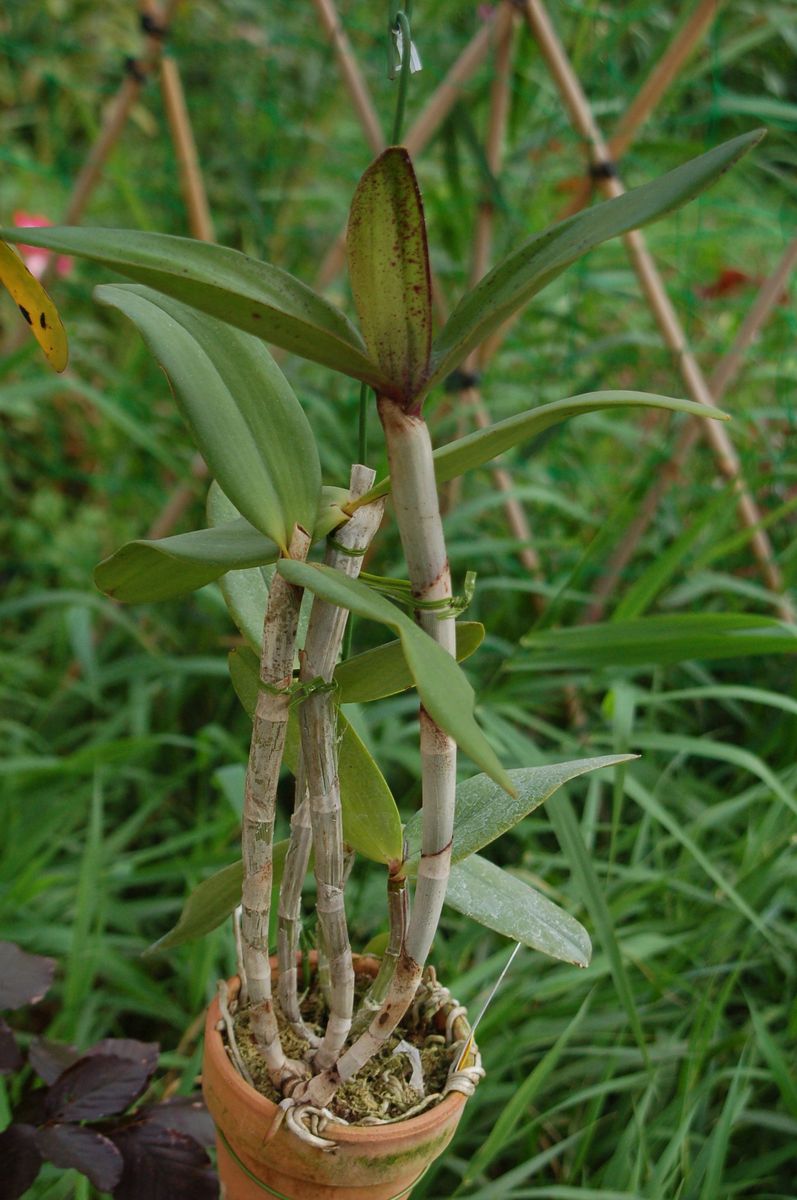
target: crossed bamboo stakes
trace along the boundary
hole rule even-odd
[[[459,55],[403,140],[412,155],[417,157],[447,118],[467,83],[492,52],[494,59],[485,158],[492,177],[499,176],[510,100],[512,50],[518,21],[522,18],[534,36],[573,125],[588,150],[590,174],[579,183],[564,216],[583,208],[596,185],[610,198],[624,192],[616,164],[665,95],[713,21],[722,0],[700,0],[670,42],[611,135],[604,141],[586,96],[541,0],[504,0]],[[162,49],[179,0],[166,0],[162,6],[143,0],[139,7],[145,37],[141,56],[130,67],[107,111],[101,132],[77,178],[65,213],[65,223],[79,223],[147,77],[158,69],[191,232],[201,240],[213,240],[213,228],[177,62]],[[677,480],[700,436],[707,439],[719,471],[733,491],[741,524],[749,531],[750,544],[779,616],[793,622],[795,615],[756,502],[744,482],[737,452],[721,424],[690,419],[658,480],[651,485],[595,588],[584,619],[598,620],[668,488]],[[772,312],[797,259],[797,242],[790,243],[771,277],[764,283],[731,349],[708,381],[695,359],[642,232],[634,231],[623,237],[648,305],[692,400],[715,406],[737,378],[745,351]],[[379,118],[333,0],[313,0],[369,148],[378,154],[386,145]],[[539,615],[546,607],[543,570],[523,507],[514,495],[512,476],[506,467],[494,466],[492,479],[503,496],[507,523],[520,545],[518,552],[523,567],[538,584],[531,601]],[[495,333],[465,365],[460,400],[481,428],[491,421],[477,382],[507,335],[509,326]],[[470,277],[473,284],[489,269],[494,213],[491,203],[484,200],[477,210]],[[151,538],[169,534],[194,495],[192,486],[178,486],[150,529]],[[323,291],[345,264],[345,230],[341,231],[323,260],[315,282]],[[197,480],[206,477],[206,465],[196,456],[191,471]],[[433,287],[438,315],[445,315],[441,288]]]

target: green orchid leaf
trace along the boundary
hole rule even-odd
[[[365,945],[359,953],[363,956],[371,956],[380,958],[384,956],[389,943],[389,934],[386,930],[375,935]]]
[[[256,337],[365,382],[378,390],[389,389],[389,381],[379,367],[369,359],[360,334],[338,309],[285,271],[228,248],[170,235],[137,231],[73,227],[7,229],[4,240],[34,245],[98,262],[133,280]]]
[[[446,904],[490,929],[553,958],[582,967],[588,966],[591,956],[591,943],[588,933],[578,921],[519,878],[477,855],[472,855],[452,867],[446,895]]]
[[[338,709],[338,767],[344,839],[358,852],[372,861],[388,865],[401,861],[403,856],[403,835],[401,818],[391,791],[377,764],[343,713]]]
[[[272,565],[229,571],[220,578],[220,587],[226,604],[234,623],[256,653],[260,653],[269,588],[274,569]],[[349,500],[349,490],[334,487],[323,486],[321,492],[312,540],[319,540],[349,518],[342,512],[341,505]],[[207,501],[208,520],[214,528],[239,517],[237,509],[214,480],[209,490]],[[297,646],[303,646],[313,598],[303,597],[297,632]]]
[[[321,540],[327,536],[336,528],[348,521],[349,517],[343,509],[346,504],[350,502],[350,494],[348,489],[324,485],[321,489],[321,493],[318,505],[315,523],[312,532],[313,542]]]
[[[402,147],[391,147],[384,151],[361,177],[352,202],[348,224],[347,245],[352,293],[369,355],[396,388],[400,398],[410,400],[420,391],[428,372],[432,324],[430,271],[423,209],[419,188],[408,152]]]
[[[251,719],[254,715],[259,688],[259,663],[257,655],[247,646],[239,646],[228,654],[228,667],[235,692],[243,708]]]
[[[249,647],[259,656],[262,644],[265,615],[270,584],[275,567],[269,566],[230,571],[220,578],[219,583],[226,606],[235,625],[247,641]]]
[[[442,484],[488,462],[505,451],[537,436],[546,430],[564,421],[593,411],[609,411],[638,406],[675,411],[702,418],[728,420],[726,413],[687,400],[627,390],[615,390],[583,394],[547,404],[509,418],[437,448],[433,453],[435,476],[438,484]],[[351,510],[389,493],[392,483],[389,476],[380,481],[368,492],[350,503]]]
[[[156,952],[174,948],[186,942],[202,937],[222,924],[242,901],[243,863],[240,860],[220,870],[198,885],[187,898],[179,918],[174,927],[145,951],[148,955]],[[286,839],[273,844],[273,888],[277,888],[282,878],[284,863],[289,843]]]
[[[238,514],[234,506],[225,497],[228,520],[219,519],[211,528],[160,539],[138,539],[126,544],[95,568],[94,577],[97,587],[106,594],[124,603],[153,602],[173,598],[198,589],[232,571],[241,571],[273,563],[279,555],[279,547]],[[313,541],[320,540],[348,518],[341,508],[349,499],[348,489],[323,487],[313,532]],[[249,624],[262,630],[267,594],[267,573],[253,570],[245,576],[254,585],[244,589],[247,597],[254,599],[254,615]],[[215,483],[211,486],[223,498],[221,490]]]
[[[764,131],[758,130],[733,139],[686,163],[661,177],[618,197],[585,210],[533,237],[493,269],[460,301],[433,346],[430,377],[427,382],[427,390],[441,382],[489,335],[568,266],[602,242],[654,221],[691,200],[711,184],[762,138]]]
[[[231,618],[254,652],[259,656],[262,643],[264,623],[270,584],[275,569],[273,565],[232,570],[222,576],[219,581],[221,592]],[[207,499],[207,513],[211,526],[215,528],[234,519],[239,512],[215,481],[210,486]]]
[[[262,342],[145,287],[129,285],[98,287],[97,298],[124,313],[134,322],[166,373],[195,440],[214,477],[242,515],[286,552],[296,523],[311,532],[316,516],[321,483],[318,454],[310,425],[291,388]]]
[[[403,838],[401,819],[392,794],[377,764],[342,712],[337,709],[338,768],[344,839],[359,853],[373,861],[388,865],[402,858]],[[259,682],[258,659],[248,648],[238,648],[229,655],[229,669],[236,693],[249,716],[253,715],[257,699]],[[283,762],[295,775],[300,743],[298,711],[295,707],[290,713]]]
[[[472,687],[455,661],[406,615],[360,580],[349,579],[333,569],[320,565],[281,560],[276,567],[289,582],[303,587],[333,604],[347,608],[361,617],[382,623],[397,634],[422,704],[434,721],[493,779],[508,791],[512,791],[512,783],[473,717],[475,698]]]
[[[515,790],[514,797],[508,797],[490,778],[482,774],[457,785],[452,858],[454,863],[464,860],[512,828],[543,803],[562,786],[573,779],[590,772],[633,760],[637,756],[630,754],[595,757],[548,765],[511,770],[508,773]],[[417,858],[421,849],[421,813],[415,812],[406,825],[405,834],[408,845],[408,859]]]
[[[202,587],[230,570],[252,567],[274,562],[279,554],[279,547],[241,517],[214,528],[153,540],[141,539],[128,543],[95,568],[94,577],[97,587],[107,595],[127,603],[159,601],[182,595]]]
[[[625,667],[672,664],[694,659],[709,660],[771,654],[797,653],[797,630],[789,624],[754,614],[707,613],[699,615],[659,615],[571,628],[535,631],[524,636],[521,643],[524,649],[505,665],[509,671],[530,671],[592,669],[605,666]]]
[[[355,656],[339,664],[335,672],[335,679],[340,688],[339,697],[340,703],[363,703],[393,695],[413,687],[414,683],[400,641],[394,641]],[[477,622],[461,622],[456,625],[456,656],[458,661],[463,661],[473,654],[484,638],[484,626]]]

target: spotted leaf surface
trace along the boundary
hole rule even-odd
[[[0,241],[0,280],[6,287],[54,370],[61,372],[66,368],[68,360],[68,346],[66,333],[56,307],[46,291],[10,246]]]
[[[428,253],[421,195],[409,155],[403,147],[391,147],[381,154],[361,178],[351,206],[347,238],[351,287],[368,352],[392,383],[398,397],[409,403],[422,387],[427,374],[431,343],[431,292]]]

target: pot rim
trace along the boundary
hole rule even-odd
[[[366,1125],[359,1124],[339,1125],[331,1123],[324,1133],[326,1139],[343,1144],[353,1144],[378,1140],[381,1146],[406,1142],[407,1138],[416,1136],[421,1138],[452,1118],[457,1111],[463,1108],[467,1098],[462,1092],[452,1091],[432,1107],[413,1117],[384,1124]],[[234,1094],[235,1102],[259,1113],[265,1129],[269,1131],[279,1109],[277,1105],[248,1084],[234,1068],[225,1050],[222,1034],[216,1027],[220,1017],[218,997],[214,997],[207,1011],[205,1026],[205,1054],[212,1057],[215,1070]],[[227,980],[228,995],[235,996],[241,984],[237,975]]]

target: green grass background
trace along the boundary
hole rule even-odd
[[[478,692],[480,719],[509,767],[628,748],[643,754],[630,768],[577,784],[492,848],[493,859],[541,888],[589,926],[596,950],[583,973],[523,950],[479,1031],[487,1073],[450,1149],[414,1192],[415,1197],[701,1200],[796,1197],[795,966],[795,664],[789,656],[543,674],[518,672],[517,640],[535,624],[530,592],[541,589],[550,606],[543,627],[577,625],[608,553],[680,429],[629,417],[593,415],[507,457],[544,565],[544,584],[528,581],[487,470],[466,479],[446,520],[455,580],[480,572],[470,616],[485,621],[488,639],[466,669]],[[84,1046],[109,1034],[157,1039],[182,1091],[192,1090],[201,1059],[194,1018],[234,964],[227,929],[159,958],[140,954],[174,922],[189,888],[237,856],[238,816],[225,794],[223,768],[245,762],[248,728],[228,683],[225,658],[234,632],[215,584],[180,602],[122,610],[94,591],[91,567],[126,539],[141,536],[190,467],[192,453],[162,377],[131,328],[90,300],[101,270],[83,264],[54,288],[73,349],[68,377],[50,377],[31,342],[0,359],[1,476],[0,762],[0,936],[59,959],[57,982],[46,1001],[16,1022],[25,1037],[43,1033]],[[267,258],[311,281],[369,156],[310,4],[196,0],[181,9],[170,40],[185,82],[219,241]],[[650,242],[701,362],[709,371],[731,341],[755,293],[755,282],[713,301],[699,295],[727,269],[766,276],[795,232],[796,30],[792,5],[742,0],[722,6],[710,33],[622,164],[628,183],[642,182],[733,134],[766,123],[769,139],[704,198],[650,230]],[[0,213],[26,209],[58,220],[128,55],[141,47],[133,3],[10,0],[0,21]],[[505,170],[492,181],[481,156],[492,72],[488,62],[465,88],[462,104],[418,162],[435,267],[451,306],[467,282],[474,207],[486,196],[496,205],[496,254],[549,223],[567,198],[560,184],[580,172],[581,151],[530,37],[518,36]],[[634,387],[680,395],[682,389],[619,244],[607,245],[570,270],[528,309],[484,379],[484,398],[495,418],[596,387]],[[771,603],[738,530],[732,501],[702,446],[667,497],[625,576],[646,613],[771,612]],[[726,402],[747,480],[761,500],[788,586],[795,583],[795,311],[787,296],[761,334]],[[567,0],[551,7],[603,126],[610,130],[690,6]],[[91,202],[88,223],[187,232],[160,93],[149,84]],[[318,432],[326,482],[344,484],[357,444],[357,389],[348,381],[292,359],[285,366]],[[447,911],[434,946],[439,973],[463,1002],[477,1006],[509,953],[508,943]],[[413,26],[425,68],[410,84],[409,122],[479,24],[476,4],[416,2]],[[406,815],[418,804],[413,696],[373,704],[357,718]],[[387,129],[395,95],[384,74],[384,8],[352,0],[340,9]],[[364,863],[346,893],[354,945],[379,932],[383,879]],[[92,1195],[83,1177],[47,1169],[29,1195],[37,1199]],[[429,414],[437,442],[471,428],[470,414],[438,397]],[[403,573],[398,539],[389,526],[377,544],[383,574]],[[576,683],[587,724],[571,728],[562,683]],[[204,487],[199,483],[181,529],[203,523]],[[3,301],[2,334],[12,342],[18,314]],[[372,421],[370,462],[383,467],[381,439]],[[379,632],[358,623],[354,648],[371,645]],[[0,1125],[14,1099],[14,1085],[0,1092]],[[348,305],[343,280],[328,293]]]

